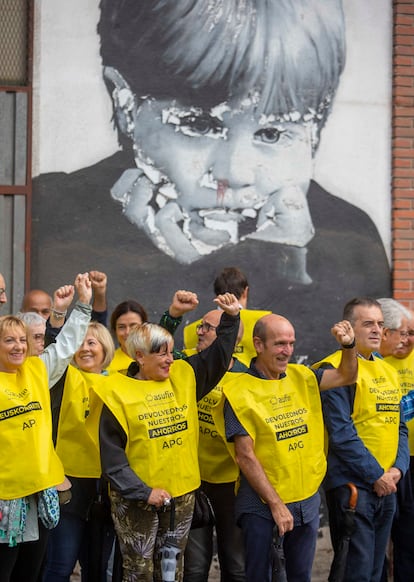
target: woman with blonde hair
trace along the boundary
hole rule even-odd
[[[56,490],[65,480],[62,464],[53,447],[49,387],[57,381],[64,371],[83,337],[90,319],[91,285],[87,274],[79,274],[74,282],[80,298],[61,332],[63,341],[51,345],[39,356],[35,355],[29,330],[22,320],[12,315],[0,317],[0,419],[1,423],[0,450],[0,582],[16,581],[37,582],[48,539],[48,529],[55,527],[59,517],[59,502]],[[55,305],[56,309],[62,309],[67,300],[71,302],[74,292],[73,286],[64,286],[57,291],[62,305]]]
[[[90,398],[91,387],[102,379],[109,380],[107,369],[113,359],[115,348],[110,332],[101,323],[91,322],[83,342],[74,355],[72,364],[68,366],[66,373],[52,389],[52,411],[56,451],[62,461],[66,475],[72,484],[70,502],[62,507],[60,520],[49,539],[46,565],[43,578],[44,582],[69,581],[77,560],[81,561],[82,579],[97,582],[106,580],[106,569],[114,537],[114,532],[109,510],[109,503],[105,489],[101,480],[101,467],[98,447],[86,427],[85,422],[94,408]],[[102,529],[98,541],[94,536],[98,527]]]
[[[112,514],[120,545],[123,562],[124,580],[161,581],[161,561],[160,550],[165,542],[170,521],[169,505],[174,497],[175,515],[175,544],[178,549],[176,579],[182,580],[183,553],[190,528],[194,503],[194,492],[200,484],[197,450],[199,428],[196,401],[213,388],[225,372],[230,361],[239,326],[239,303],[233,294],[223,294],[213,301],[224,310],[217,332],[217,339],[208,349],[185,360],[173,360],[173,338],[167,330],[155,324],[146,323],[130,332],[126,346],[133,361],[128,370],[128,377],[119,376],[119,382],[112,382],[108,392],[101,384],[93,387],[104,404],[100,424],[100,447],[103,473],[109,482]],[[185,302],[188,292],[176,292],[182,294]]]

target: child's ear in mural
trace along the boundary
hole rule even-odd
[[[135,124],[134,119],[136,108],[135,97],[133,92],[128,84],[121,74],[117,70],[108,66],[103,68],[103,76],[112,98],[113,108],[117,126],[119,130],[125,135],[133,139],[134,127]]]

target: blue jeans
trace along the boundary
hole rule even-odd
[[[396,505],[396,495],[392,494],[384,497],[378,497],[374,491],[358,488],[358,499],[355,514],[355,529],[350,539],[349,548],[346,563],[345,582],[379,582],[381,579],[387,543],[389,538]],[[329,521],[333,550],[337,553],[339,549],[342,533],[344,514],[349,505],[350,492],[348,487],[344,485],[326,492],[326,498],[329,515]]]
[[[214,509],[216,519],[217,549],[220,566],[221,582],[245,582],[243,541],[241,529],[235,524],[234,507],[235,496],[234,491],[234,483],[227,483],[217,484],[202,482],[202,488],[208,496]],[[213,526],[190,530],[184,558],[184,582],[207,582],[213,554]]]
[[[43,578],[43,582],[68,582],[78,559],[81,565],[82,582],[106,582],[106,568],[114,540],[114,530],[112,524],[102,524],[102,546],[98,548],[91,538],[91,522],[84,519],[74,514],[62,513],[58,526],[50,533],[47,551],[47,555]],[[91,568],[97,569],[99,574],[91,573]],[[96,552],[92,558],[92,552]]]
[[[274,521],[252,514],[243,514],[240,520],[244,539],[246,562],[246,582],[271,582],[272,576],[272,549]],[[310,582],[312,568],[315,552],[319,521],[319,515],[317,514],[311,522],[295,526],[292,531],[284,535],[283,542],[287,578],[289,582]]]
[[[397,511],[393,523],[391,536],[393,543],[393,566],[394,582],[405,582],[414,576],[414,549],[413,545],[414,535],[414,457],[410,457],[410,469],[398,485],[397,502]]]

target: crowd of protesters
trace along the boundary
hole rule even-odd
[[[0,582],[68,582],[76,563],[80,562],[82,582],[177,580],[187,582],[207,582],[213,553],[213,522],[194,530],[193,515],[198,490],[209,496],[214,513],[222,582],[310,581],[319,525],[321,487],[325,490],[334,556],[329,581],[384,582],[392,568],[395,582],[407,581],[414,575],[412,457],[414,318],[409,310],[391,298],[353,297],[344,307],[343,318],[330,329],[339,349],[309,367],[291,362],[294,352],[295,328],[282,314],[255,311],[247,306],[248,281],[236,266],[223,269],[216,278],[214,304],[200,307],[195,292],[184,290],[173,291],[172,302],[157,324],[148,322],[147,310],[136,299],[127,298],[114,308],[107,330],[107,276],[99,271],[77,274],[75,282],[58,288],[53,295],[33,289],[23,299],[21,311],[13,315],[0,315],[0,419],[1,423],[0,526]],[[206,315],[185,328],[185,346],[174,346],[174,334],[184,317],[201,307]],[[0,273],[0,310],[7,312],[6,282]],[[352,502],[352,530],[344,546],[344,526]],[[76,292],[79,299],[69,312]]]

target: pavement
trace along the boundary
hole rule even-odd
[[[332,547],[331,546],[328,527],[321,527],[319,533],[312,575],[312,582],[327,582],[328,578],[329,570],[333,555]],[[211,567],[208,582],[220,582],[220,571],[217,556],[215,554]],[[71,577],[71,582],[80,582],[79,564]],[[108,582],[111,580],[108,577]]]
[[[326,526],[320,528],[312,574],[311,582],[327,582],[330,567],[333,557],[333,552],[330,540],[329,528]],[[220,582],[220,571],[217,557],[215,554],[211,567],[208,582]]]

